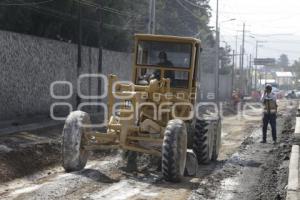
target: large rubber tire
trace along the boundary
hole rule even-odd
[[[181,181],[182,177],[184,176],[184,172],[186,163],[187,141],[187,132],[185,124],[182,120],[176,119],[169,121],[165,130],[162,149],[162,173],[165,180],[172,182],[177,182]]]
[[[186,122],[187,136],[187,147],[188,149],[192,149],[193,147],[194,134],[195,128],[195,123],[191,122],[187,123]]]
[[[84,150],[83,146],[84,134],[90,129],[84,125],[90,125],[90,118],[88,114],[84,112],[80,111],[75,111],[70,113],[66,120],[63,130],[62,135],[62,164],[65,171],[69,172],[82,170],[85,166],[87,162],[88,156],[88,151]]]
[[[221,131],[222,129],[221,120],[219,119],[215,121],[215,128],[213,148],[212,159],[210,160],[215,161],[218,159],[218,158],[221,145]]]
[[[209,120],[197,120],[195,126],[194,138],[193,145],[193,149],[198,161],[198,164],[209,164],[212,158],[213,150],[213,144],[214,136],[213,132],[212,125]]]

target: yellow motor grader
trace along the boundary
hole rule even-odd
[[[106,132],[94,131],[91,127],[89,115],[82,111],[74,111],[67,117],[63,131],[63,141],[62,148],[63,166],[66,171],[76,171],[84,168],[88,158],[88,152],[94,150],[117,148],[127,151],[139,152],[161,157],[162,176],[168,181],[175,182],[180,181],[184,174],[186,165],[187,149],[193,149],[199,164],[209,162],[217,159],[219,150],[221,133],[221,123],[218,116],[208,118],[198,114],[197,86],[200,69],[199,58],[201,51],[201,41],[195,38],[144,34],[135,34],[135,41],[132,82],[119,81],[115,75],[108,75],[108,97],[106,118],[107,122]]]

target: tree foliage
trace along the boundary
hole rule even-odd
[[[292,69],[296,76],[297,80],[299,80],[300,78],[300,58],[297,60],[295,60],[291,67],[292,67]]]
[[[223,74],[227,74],[231,73],[232,67],[231,62],[231,58],[229,57],[231,52],[231,50],[230,46],[226,45],[225,47],[220,48],[220,62],[221,60],[220,72],[218,73]]]
[[[279,58],[277,63],[279,67],[288,67],[289,65],[289,59],[287,55],[285,54],[281,54]]]
[[[146,33],[149,20],[149,0],[81,0],[82,18],[82,41],[84,45],[97,47],[99,38],[101,37],[104,48],[109,49],[124,51],[130,50],[133,33]],[[32,2],[40,2],[43,0],[4,0],[0,5],[0,29],[12,31],[60,40],[68,42],[76,43],[78,38],[78,24],[79,0],[54,0],[50,2],[41,4],[35,4]],[[204,47],[211,48],[214,44],[213,33],[208,25],[211,14],[210,13],[209,0],[156,0],[156,34],[169,34],[174,35],[199,37],[202,39]],[[20,5],[5,5],[14,2]],[[21,5],[23,3],[30,3],[32,4]]]

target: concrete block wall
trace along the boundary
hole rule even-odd
[[[211,93],[215,94],[215,77],[213,73],[204,73],[204,72],[200,75],[201,79],[200,77],[201,82],[200,87],[201,98],[203,101],[210,100],[209,97]],[[219,88],[219,97],[221,101],[229,100],[231,98],[232,82],[231,74],[226,74],[228,75],[220,75]]]
[[[0,31],[0,121],[18,118],[27,118],[39,115],[49,116],[50,108],[51,104],[55,102],[68,102],[73,106],[73,110],[76,110],[77,78],[77,45],[33,36],[4,31]],[[106,50],[102,50],[102,73],[106,75],[113,73],[119,76],[119,80],[131,80],[132,68],[132,53],[117,52]],[[98,48],[82,47],[82,68],[80,68],[80,74],[92,73],[97,75],[99,72],[98,66],[99,54]],[[53,99],[50,95],[50,85],[55,81],[68,81],[72,83],[73,87],[73,94],[69,99],[61,100]],[[206,100],[207,94],[214,92],[214,74],[201,74],[201,85],[200,89],[203,100]],[[81,86],[83,95],[99,95],[98,79],[94,78],[90,79],[84,79]],[[220,96],[222,100],[230,98],[231,88],[231,80],[230,75],[220,75]],[[55,94],[60,95],[68,94],[68,87],[61,85],[55,88]],[[63,115],[69,112],[68,107],[59,107],[58,111]],[[81,102],[88,102],[96,100],[85,99]],[[102,102],[106,102],[105,98]]]
[[[10,120],[16,118],[22,118],[31,117],[35,115],[49,115],[50,105],[58,101],[50,96],[50,86],[53,81],[68,81],[72,83],[73,87],[73,94],[71,98],[64,100],[59,100],[59,102],[69,102],[76,110],[77,76],[77,45],[21,34],[4,31],[0,31],[0,120]],[[130,80],[131,74],[131,54],[103,50],[102,66],[104,75],[115,71],[122,78]],[[82,67],[79,73],[98,73],[98,63],[99,53],[97,48],[83,47],[82,52]],[[98,94],[98,79],[84,80],[82,93],[87,94]],[[55,94],[60,95],[68,94],[68,87],[61,86],[55,87]],[[69,112],[63,106],[60,110],[63,112]]]
[[[290,158],[289,167],[288,177],[287,194],[286,199],[289,200],[299,200],[300,198],[300,171],[299,173],[300,167],[300,156],[299,152],[300,138],[300,106],[298,106],[297,112],[295,129],[294,134],[294,144],[292,147]]]

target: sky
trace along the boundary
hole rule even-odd
[[[281,54],[287,54],[291,64],[300,57],[300,0],[219,0],[219,17],[221,46],[225,46],[225,41],[230,45],[232,49],[236,49],[236,36],[237,34],[238,48],[238,52],[242,41],[243,22],[246,26],[245,48],[246,54],[255,56],[255,51],[256,41],[262,41],[258,49],[258,58],[274,58],[278,59]],[[212,17],[209,25],[215,28],[216,16],[216,0],[210,0],[210,5],[212,9]],[[233,21],[227,21],[231,19],[236,19]]]

